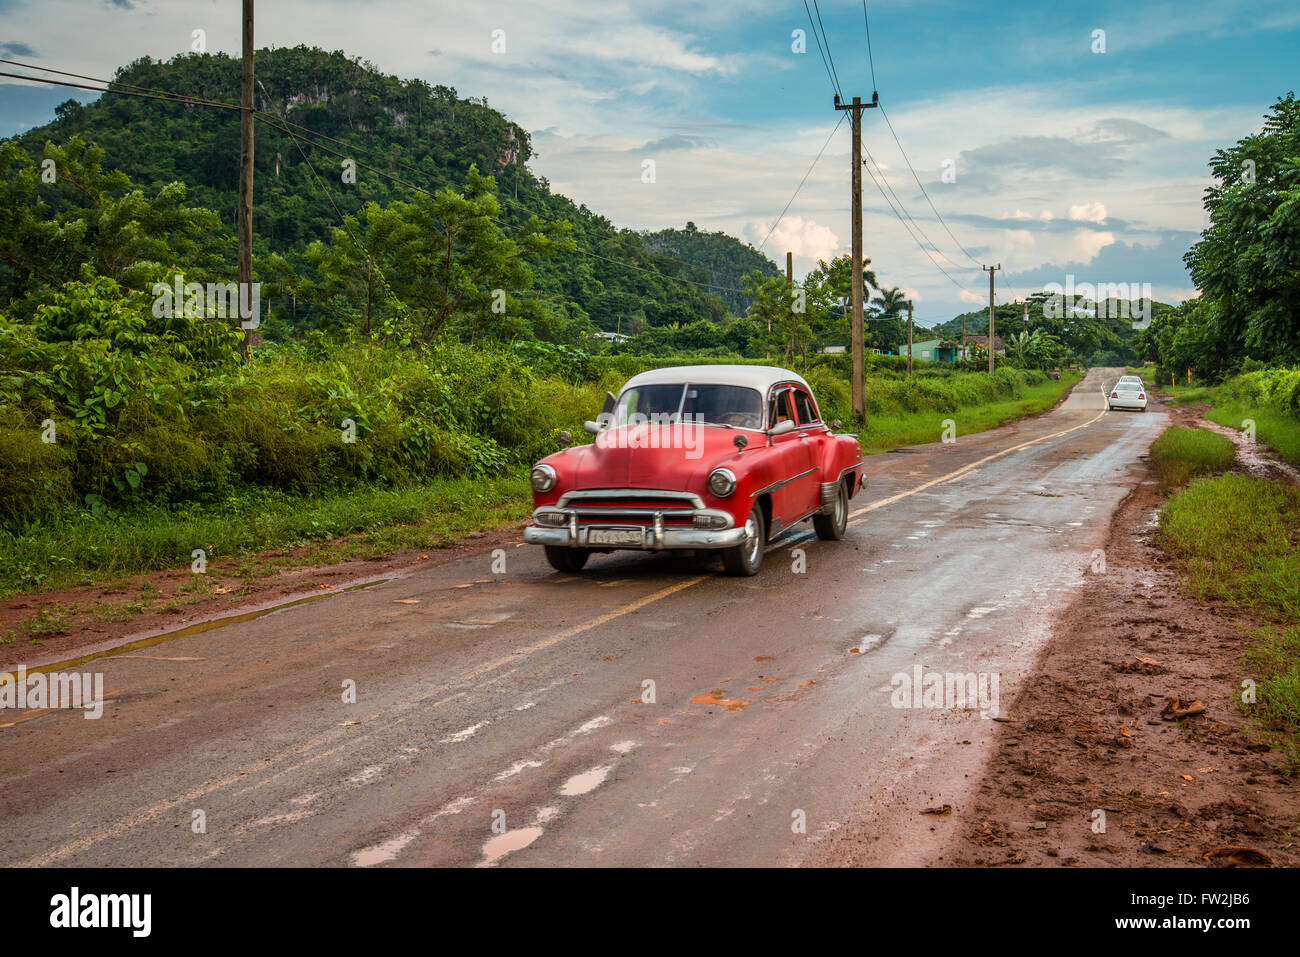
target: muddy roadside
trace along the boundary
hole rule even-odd
[[[963,814],[940,863],[976,866],[1205,866],[1296,865],[1300,860],[1300,781],[1287,775],[1284,761],[1256,737],[1234,696],[1244,673],[1240,660],[1259,621],[1247,612],[1198,602],[1181,591],[1179,574],[1152,539],[1161,498],[1152,476],[1145,474],[1113,517],[1108,541],[1092,566],[1000,729],[973,806]],[[1169,409],[1174,424],[1202,425],[1197,409]],[[1248,472],[1266,474],[1267,459],[1245,463]],[[1164,713],[1172,699],[1179,699],[1181,717]]]

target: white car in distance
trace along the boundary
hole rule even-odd
[[[1147,410],[1147,397],[1145,385],[1138,376],[1127,375],[1120,378],[1112,388],[1107,397],[1108,409],[1133,409],[1143,412]]]

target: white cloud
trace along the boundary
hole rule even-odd
[[[962,288],[959,293],[959,299],[963,302],[983,305],[987,303],[987,298]]]
[[[1068,218],[1073,221],[1083,221],[1101,224],[1106,221],[1107,213],[1104,204],[1097,202],[1087,204],[1069,206]]]
[[[1078,230],[1072,236],[1069,244],[1071,261],[1089,262],[1096,257],[1102,248],[1115,243],[1115,237],[1113,233],[1090,230]]]
[[[839,249],[840,241],[835,232],[811,219],[806,220],[800,216],[786,216],[772,232],[765,248],[774,250],[791,251],[798,257],[812,261],[831,259]],[[762,241],[770,226],[761,222],[751,222],[746,230],[747,235],[757,244]]]

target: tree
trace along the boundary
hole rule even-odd
[[[760,339],[766,350],[774,355],[782,355],[787,362],[796,357],[806,363],[807,353],[815,345],[812,327],[809,317],[809,305],[806,293],[800,302],[784,277],[764,276],[759,270],[744,278],[746,290],[753,302],[748,317],[760,326]]]
[[[334,306],[337,316],[355,321],[363,334],[369,335],[376,322],[400,310],[401,305],[392,292],[391,281],[397,277],[396,262],[399,251],[412,241],[414,228],[399,209],[383,208],[372,202],[365,205],[359,215],[345,217],[344,226],[333,229],[330,243],[315,241],[305,250],[305,258],[316,266],[320,281],[304,283],[298,290],[305,299],[323,306]]]
[[[1241,139],[1234,147],[1217,151],[1209,166],[1217,183],[1206,190],[1204,205],[1210,216],[1210,225],[1184,258],[1205,303],[1190,310],[1187,320],[1213,330],[1212,348],[1223,358],[1235,359],[1249,355],[1259,359],[1284,362],[1300,361],[1300,240],[1300,104],[1291,92],[1270,107],[1261,132]],[[1186,339],[1200,338],[1189,330]]]
[[[394,291],[411,307],[417,335],[428,342],[442,335],[457,322],[470,337],[493,331],[510,338],[527,330],[525,319],[542,309],[536,300],[525,300],[519,295],[532,286],[533,275],[526,261],[574,246],[567,222],[545,222],[535,216],[528,218],[511,240],[495,221],[502,209],[495,195],[495,181],[470,167],[463,194],[447,187],[433,195],[422,194],[415,203],[393,204],[411,228],[398,254]]]

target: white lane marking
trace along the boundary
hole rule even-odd
[[[453,734],[447,736],[441,739],[439,743],[459,743],[469,739],[481,729],[491,723],[489,720],[484,720]]]
[[[529,768],[541,767],[544,762],[527,759],[523,759],[515,762],[507,769],[497,774],[494,780],[498,782],[505,780],[520,773]]]

